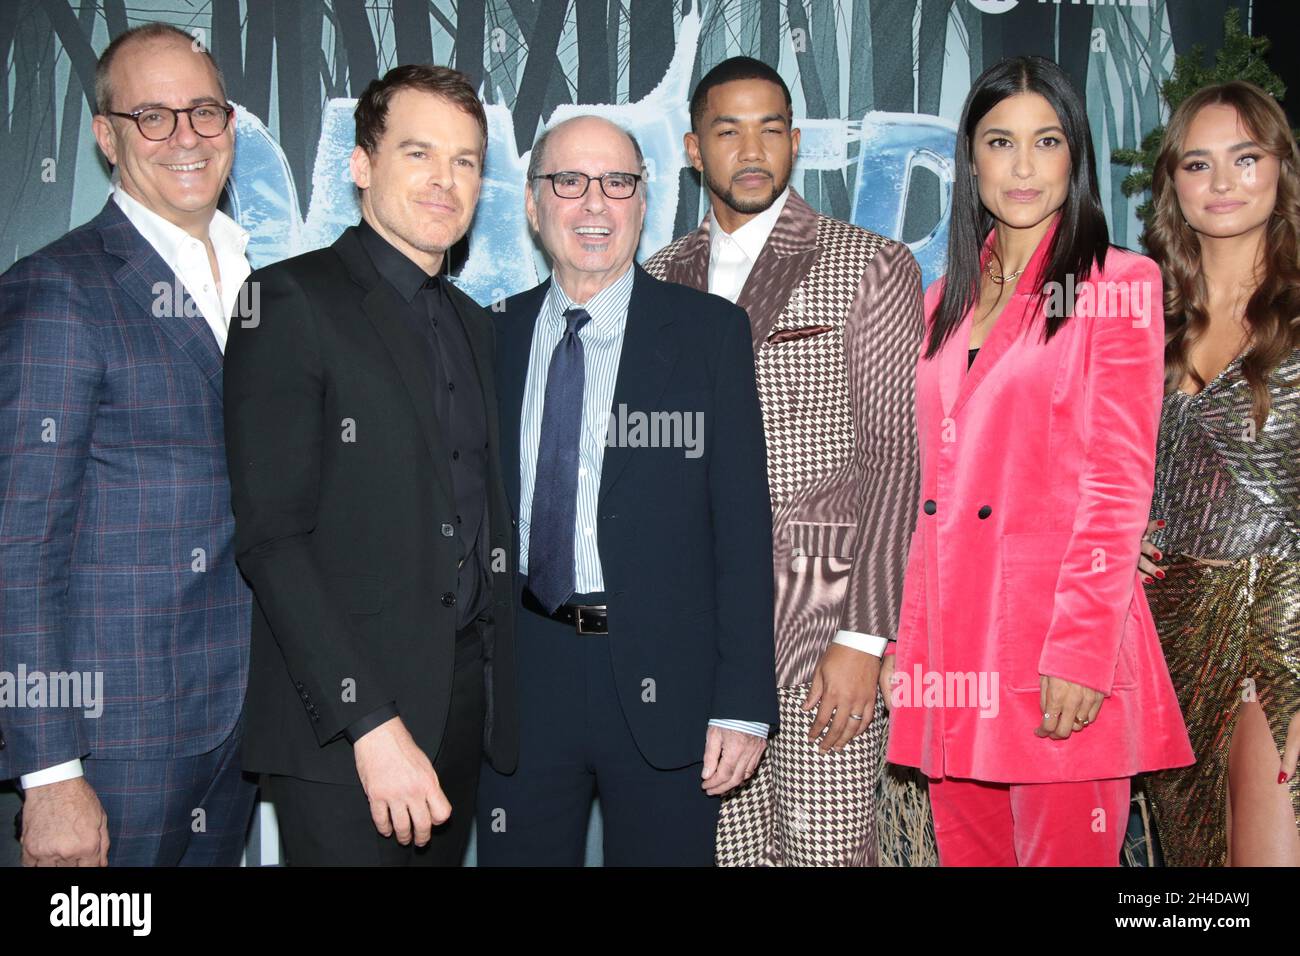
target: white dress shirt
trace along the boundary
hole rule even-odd
[[[783,210],[789,195],[788,186],[769,208],[758,214],[731,233],[725,233],[710,210],[710,253],[708,275],[709,291],[736,303],[758,258]],[[887,638],[839,629],[832,642],[881,657],[888,644]]]
[[[604,591],[604,582],[598,547],[597,507],[610,413],[618,373],[635,271],[630,264],[623,275],[581,305],[592,318],[576,333],[584,351],[584,381],[575,521],[575,592],[581,594]],[[568,328],[563,312],[577,305],[553,278],[535,326],[521,412],[519,527],[519,573],[528,574],[532,508],[547,380],[552,353]]]
[[[251,269],[244,254],[250,235],[227,215],[216,209],[209,226],[209,234],[220,272],[219,281],[214,277],[205,244],[178,226],[154,212],[129,195],[119,184],[114,187],[113,199],[130,222],[159,254],[195,302],[212,331],[220,350],[224,353],[230,317],[242,286]]]
[[[112,196],[124,215],[158,253],[193,299],[211,330],[219,349],[224,354],[230,316],[243,284],[251,271],[245,255],[249,234],[227,215],[216,210],[209,227],[209,235],[216,255],[221,281],[216,282],[204,243],[143,205],[116,183]],[[19,776],[19,783],[24,790],[72,779],[84,775],[80,758]],[[174,302],[179,297],[169,294],[169,301]]]
[[[730,234],[725,232],[714,217],[711,224],[711,242],[708,279],[709,292],[736,302],[756,261],[782,212],[789,195],[788,186],[769,208],[758,214]]]

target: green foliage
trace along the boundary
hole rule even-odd
[[[1171,112],[1185,99],[1204,86],[1236,79],[1246,80],[1259,86],[1280,101],[1285,96],[1286,86],[1266,65],[1264,58],[1271,41],[1265,36],[1253,37],[1241,30],[1239,10],[1229,8],[1224,19],[1224,41],[1211,67],[1202,66],[1203,49],[1198,45],[1188,54],[1176,56],[1174,68],[1170,76],[1161,86],[1161,96]],[[1125,197],[1149,193],[1152,180],[1151,171],[1161,146],[1165,128],[1160,126],[1147,133],[1138,149],[1117,149],[1112,152],[1112,162],[1132,167],[1133,171],[1122,180],[1121,188]],[[1153,210],[1152,199],[1148,196],[1136,211],[1138,216],[1149,229]]]

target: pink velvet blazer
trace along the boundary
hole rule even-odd
[[[1194,758],[1136,567],[1153,491],[1155,446],[1163,392],[1163,312],[1159,268],[1147,258],[1114,247],[1086,280],[1038,303],[1031,291],[1014,294],[967,372],[971,314],[932,360],[918,360],[916,380],[921,486],[900,611],[887,760],[921,768],[928,775],[1028,784],[1111,778],[1192,763]],[[1056,676],[1099,690],[1106,696],[1095,723],[1062,742],[1033,734],[1042,719],[1040,675]],[[1048,343],[1041,341],[1046,310],[1074,301],[1074,315]],[[1029,263],[1020,287],[1032,291],[1052,234],[1050,230]],[[924,307],[929,325],[942,291],[942,279],[928,289]]]

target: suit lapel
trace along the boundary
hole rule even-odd
[[[492,356],[491,329],[489,323],[479,312],[471,310],[462,298],[459,290],[452,288],[448,293],[448,297],[459,316],[469,342],[480,385],[487,424],[489,449],[494,455],[499,447],[499,417],[494,398],[496,394]]]
[[[122,260],[124,264],[114,273],[114,280],[154,322],[179,351],[193,362],[220,399],[222,395],[222,353],[208,323],[173,271],[161,256],[128,220],[111,197],[96,219],[105,251]],[[177,291],[181,295],[178,308]]]
[[[399,310],[410,307],[387,282],[380,282],[369,291],[363,301],[363,311],[383,341],[401,377],[420,425],[433,466],[434,476],[447,501],[454,501],[453,488],[447,456],[441,452],[446,446],[435,414],[433,388],[421,358],[426,353],[415,344],[399,316]]]
[[[400,310],[410,308],[390,284],[382,280],[352,227],[343,233],[333,247],[348,268],[354,280],[366,291],[362,303],[362,311],[383,342],[408,394],[432,463],[435,480],[447,502],[454,501],[453,486],[447,457],[442,451],[446,446],[435,414],[433,388],[421,358],[425,354],[400,318]]]
[[[678,254],[670,260],[665,271],[666,281],[682,284],[701,291],[708,291],[708,274],[711,244],[711,217],[706,217],[699,227],[687,236],[678,250]]]
[[[1015,294],[1006,306],[981,346],[974,363],[967,372],[966,368],[973,317],[969,314],[945,347],[945,379],[956,381],[955,395],[949,416],[955,416],[1022,332],[1022,323],[1030,296]]]
[[[771,333],[777,319],[787,304],[795,287],[811,269],[820,252],[816,244],[818,215],[792,187],[787,201],[751,271],[737,302],[749,315],[754,351],[758,351]]]
[[[498,374],[497,379],[502,425],[501,459],[507,493],[513,514],[520,514],[520,443],[523,403],[529,366],[529,360],[536,321],[550,284],[550,279],[510,301],[497,324],[501,333],[497,353]]]
[[[611,411],[625,405],[629,413],[653,411],[659,407],[659,401],[677,359],[676,343],[664,332],[664,328],[672,323],[672,317],[658,312],[655,307],[657,281],[637,265],[635,273]],[[633,449],[620,446],[606,447],[602,468],[599,501],[604,501],[610,489],[618,479],[630,459]]]
[[[948,389],[956,392],[947,416],[955,416],[995,366],[1020,338],[1028,333],[1032,318],[1029,309],[1044,281],[1042,274],[1051,243],[1059,224],[1059,216],[1045,234],[1028,261],[1015,291],[990,330],[969,372],[965,370],[970,344],[970,331],[973,324],[973,308],[946,344],[943,377]],[[984,244],[985,256],[992,245],[995,234],[991,231]],[[958,386],[953,389],[954,380]]]
[[[953,414],[955,402],[967,376],[966,361],[973,313],[969,312],[954,333],[942,347],[937,357],[939,378],[940,395],[945,417],[949,417]]]

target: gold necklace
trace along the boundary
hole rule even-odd
[[[1024,271],[1024,266],[1022,269],[1009,274],[999,274],[994,272],[993,263],[993,256],[987,260],[986,266],[986,270],[990,280],[1000,285],[1018,278]]]

